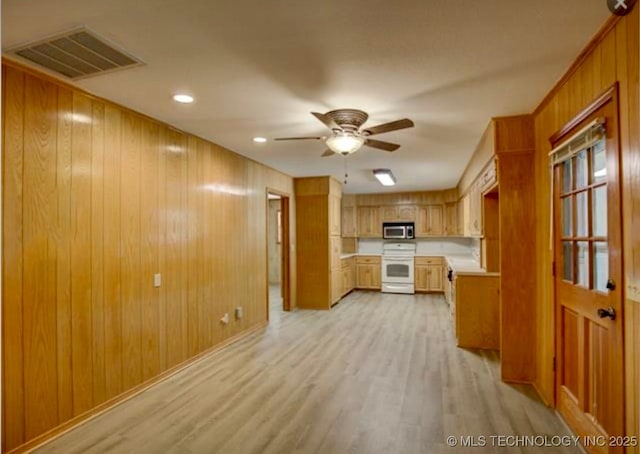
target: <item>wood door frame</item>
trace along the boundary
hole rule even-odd
[[[617,81],[549,138],[550,143],[552,148],[582,124],[586,124],[588,119],[609,102],[613,103],[613,109],[615,117],[615,148],[610,152],[614,153],[617,164],[615,173],[606,183],[616,188],[614,200],[608,200],[608,204],[616,204],[622,216],[623,211],[622,202],[621,171],[621,137],[620,124],[619,85]],[[559,215],[561,208],[556,201],[558,196],[557,172],[555,165],[552,170],[553,186],[553,211],[551,215],[553,220],[553,233],[554,237],[552,242],[554,270],[553,278],[554,356],[554,390],[553,394],[554,402],[554,407],[558,408],[559,383],[562,364],[562,353],[559,349],[559,344],[562,334],[561,321],[558,316],[558,303],[557,276],[561,271],[556,260],[560,241],[557,236]],[[615,347],[621,347],[614,354],[621,360],[620,389],[625,390],[625,375],[624,308],[624,298],[620,292],[620,306],[616,318],[620,324],[621,334],[620,345],[616,344]],[[618,252],[620,263],[620,281],[615,284],[621,293],[625,287],[624,282],[623,239],[622,224],[620,219],[618,231],[612,232],[608,228],[608,234],[613,238],[617,238],[620,248]],[[622,418],[621,428],[626,432],[624,398],[618,416]],[[607,154],[611,151],[607,148]]]
[[[269,319],[269,280],[268,276],[269,270],[269,216],[269,194],[277,195],[281,197],[280,202],[282,237],[280,245],[281,249],[281,258],[280,262],[281,268],[281,291],[284,311],[291,311],[291,303],[290,299],[291,295],[290,268],[290,207],[291,195],[287,193],[267,187],[265,195],[266,213],[266,236],[267,240],[266,257],[266,268],[267,272],[266,287],[266,304],[267,322]]]

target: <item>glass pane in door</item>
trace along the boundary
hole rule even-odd
[[[589,235],[588,222],[588,191],[584,191],[586,192],[581,192],[576,195],[576,236],[581,237],[586,237]]]
[[[600,237],[607,237],[607,186],[601,186],[593,189],[592,220],[593,218],[593,236]]]
[[[605,145],[604,140],[601,140],[593,147],[592,152],[592,156],[593,182],[596,183],[606,181],[607,176],[606,161]]]
[[[566,160],[562,165],[562,193],[569,193],[572,189],[572,160]]]
[[[562,220],[561,218],[562,226],[562,237],[569,237],[573,236],[572,226],[573,220],[572,199],[572,195],[562,199]]]
[[[574,188],[579,189],[586,187],[589,183],[588,178],[588,167],[587,150],[583,150],[574,158],[576,162],[575,164],[576,168],[575,173],[575,180],[576,184]]]
[[[563,247],[563,279],[570,282],[573,282],[573,242],[569,241],[565,241],[562,243]]]
[[[589,243],[585,241],[577,242],[576,279],[576,284],[588,288],[589,286],[590,258]]]
[[[594,289],[603,292],[608,292],[606,286],[609,274],[609,267],[608,244],[605,242],[595,242],[593,246],[593,254],[594,258],[593,263],[593,269]]]

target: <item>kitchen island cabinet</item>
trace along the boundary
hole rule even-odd
[[[460,275],[455,275],[450,292],[450,307],[458,346],[465,348],[490,349],[500,350],[500,301],[499,296],[500,276],[495,273],[484,273],[486,274]]]

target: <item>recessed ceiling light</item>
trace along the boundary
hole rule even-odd
[[[173,98],[176,102],[183,103],[191,103],[195,100],[192,96],[184,94],[177,94],[173,96]]]
[[[262,137],[254,137],[253,140],[254,142],[259,143],[264,143],[268,140],[266,138]]]

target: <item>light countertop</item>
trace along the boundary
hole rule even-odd
[[[376,257],[380,257],[383,255],[380,253],[344,253],[339,257],[342,259],[346,259],[357,256],[367,256]]]
[[[499,276],[501,273],[492,272],[488,272],[480,266],[480,264],[474,256],[470,254],[450,254],[444,256],[449,267],[453,270],[456,275],[471,275],[494,276]]]
[[[444,257],[447,265],[451,267],[457,275],[471,275],[494,276],[499,276],[501,273],[489,272],[481,268],[479,263],[472,254],[447,253],[433,254],[416,254],[415,257]],[[341,255],[340,259],[347,259],[356,256],[382,256],[378,253],[345,253]]]

